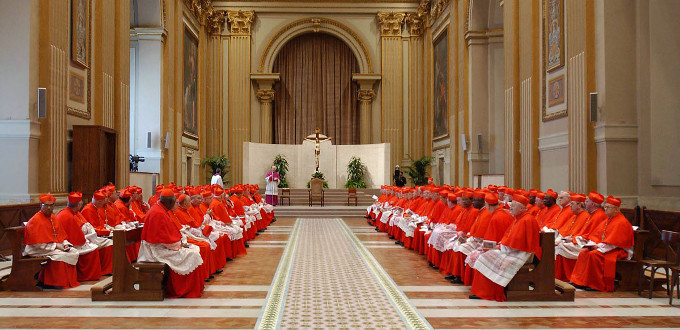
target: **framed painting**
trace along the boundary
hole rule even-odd
[[[545,16],[545,24],[544,33],[547,53],[546,60],[546,71],[552,71],[564,66],[564,0],[545,0],[544,4]]]
[[[433,96],[433,139],[437,140],[448,136],[448,110],[449,106],[448,102],[449,90],[448,82],[449,72],[448,39],[448,29],[444,29],[433,42],[433,73],[434,77]]]
[[[71,71],[69,74],[68,90],[69,92],[69,99],[76,102],[80,103],[84,103],[85,95],[85,80],[84,76],[78,73]]]
[[[184,135],[197,139],[198,137],[198,114],[197,91],[198,50],[198,39],[187,26],[184,30],[183,47],[183,129]]]
[[[548,86],[548,105],[551,107],[556,105],[563,104],[565,100],[564,89],[565,89],[564,82],[564,75],[560,75],[560,76],[550,79]]]
[[[89,18],[89,0],[72,0],[71,5],[71,55],[72,61],[83,68],[88,68],[88,51]]]

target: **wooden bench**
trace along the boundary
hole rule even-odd
[[[36,286],[38,282],[36,274],[39,273],[43,264],[49,261],[49,258],[43,257],[35,257],[23,256],[24,244],[24,236],[25,226],[5,228],[5,234],[11,245],[12,257],[11,273],[3,277],[0,281],[0,289],[10,291],[41,291],[40,287]]]
[[[168,272],[166,264],[153,262],[137,262],[131,265],[126,256],[126,245],[132,243],[140,241],[142,228],[137,228],[129,231],[119,230],[114,230],[113,235],[113,272],[112,276],[94,285],[91,289],[91,299],[94,301],[161,301],[164,299],[165,287],[165,280]]]
[[[549,233],[540,233],[540,242],[542,250],[542,255],[539,263],[536,265],[524,265],[506,287],[507,301],[574,301],[575,293],[575,288],[569,284],[555,278],[555,247],[554,243],[555,239],[555,234],[551,232]]]
[[[618,260],[616,264],[615,287],[617,291],[637,291],[638,287],[640,263],[644,256],[644,250],[651,233],[646,230],[636,230],[634,233],[634,240],[633,255],[630,260]]]

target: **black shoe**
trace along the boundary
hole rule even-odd
[[[276,217],[275,219],[274,217],[271,222],[272,223],[277,221]]]
[[[42,282],[38,282],[37,286],[43,290],[62,290],[62,288],[58,286],[47,285]]]
[[[395,241],[394,243],[395,245],[399,245],[401,243],[399,241]]]
[[[398,244],[402,246],[404,246],[404,243],[400,241],[398,241]]]
[[[438,270],[439,270],[439,267],[434,266],[433,269]]]
[[[450,281],[451,280],[455,278],[455,276],[453,275],[447,275],[449,276],[445,276],[445,279]]]
[[[375,227],[374,230],[378,232],[380,231],[378,227]]]
[[[226,261],[231,261],[234,259],[230,258],[226,258]]]
[[[221,269],[219,269],[215,271],[215,274],[220,274],[224,271]]]
[[[212,275],[209,275],[209,279],[214,279],[214,275],[210,274]]]
[[[256,234],[256,236],[259,236],[260,232],[258,231]]]
[[[471,294],[470,296],[469,294],[469,299],[481,299],[481,298],[473,294]]]
[[[390,238],[388,239],[394,239],[395,237],[391,235],[387,236]]]
[[[430,267],[434,267],[434,264],[430,262],[428,262],[428,263]]]
[[[450,282],[453,284],[464,284],[464,283],[461,279],[460,277],[454,277]]]
[[[249,244],[245,243],[244,242],[244,246],[247,248],[249,248]]]

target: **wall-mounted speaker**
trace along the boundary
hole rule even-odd
[[[37,114],[38,118],[46,118],[46,88],[38,88],[37,99]]]
[[[461,135],[461,146],[464,152],[468,150],[468,145],[467,141],[466,136],[463,132]]]
[[[598,120],[598,93],[594,92],[596,93],[589,93],[590,107],[590,121],[593,122],[597,122]]]
[[[151,132],[147,132],[147,148],[151,148],[152,143],[151,142],[151,134],[152,134]]]

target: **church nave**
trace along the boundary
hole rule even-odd
[[[499,302],[468,299],[469,287],[451,284],[437,271],[428,266],[424,256],[395,244],[386,234],[377,232],[361,218],[281,218],[251,241],[247,258],[238,258],[228,263],[223,272],[207,283],[202,297],[197,299],[166,299],[161,302],[91,302],[89,290],[93,283],[89,281],[74,289],[39,292],[0,292],[0,328],[147,328],[233,328],[237,329],[266,328],[499,328],[561,328],[680,327],[680,313],[677,307],[669,306],[663,292],[657,292],[652,300],[637,296],[636,292],[618,292],[610,293],[577,291],[575,302]]]

